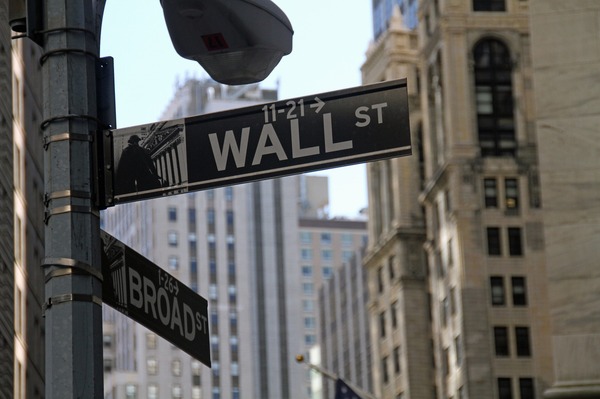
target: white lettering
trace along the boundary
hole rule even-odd
[[[380,103],[372,105],[371,107],[365,106],[358,107],[355,112],[355,115],[358,120],[355,124],[358,127],[365,127],[369,125],[371,121],[371,116],[367,114],[370,109],[376,110],[377,114],[377,120],[378,124],[383,124],[383,108],[387,107],[389,103],[385,102],[386,103]]]
[[[140,274],[136,270],[129,268],[129,283],[130,299],[130,303],[137,308],[141,308],[143,305],[143,295],[141,290],[142,282]]]
[[[173,331],[176,324],[179,327],[180,335],[184,336],[183,326],[180,313],[179,306],[177,299],[177,297],[173,297],[172,315],[171,320],[170,327]]]
[[[156,300],[156,289],[154,285],[148,278],[144,276],[143,278],[144,292],[144,309],[147,314],[148,312],[148,305],[150,302],[153,317],[156,318],[156,312],[155,308]]]
[[[344,150],[353,148],[353,144],[352,140],[341,142],[333,143],[333,133],[331,113],[324,113],[323,116],[324,127],[325,149],[326,153]]]
[[[185,338],[190,341],[194,341],[196,331],[194,324],[194,315],[191,308],[185,303],[183,303],[183,314]]]
[[[299,123],[298,119],[294,119],[290,121],[292,145],[292,158],[299,158],[307,156],[315,155],[319,154],[319,147],[317,146],[305,148],[301,148],[300,144],[300,140]]]
[[[209,138],[215,161],[218,170],[222,171],[226,169],[229,152],[231,151],[233,157],[237,168],[244,167],[245,165],[248,140],[250,129],[249,127],[242,128],[241,141],[241,145],[238,145],[232,130],[227,130],[224,138],[222,150],[219,146],[218,138],[216,133],[209,134]]]
[[[365,106],[360,106],[362,107],[357,108],[355,112],[355,116],[360,119],[364,119],[365,120],[361,122],[359,121],[354,124],[358,127],[364,127],[369,125],[370,123],[370,116],[365,113],[369,111],[369,108]]]
[[[202,331],[206,334],[208,333],[207,322],[208,321],[206,316],[201,315],[200,313],[196,312],[196,326],[198,330]]]
[[[264,155],[273,154],[277,154],[279,161],[287,160],[287,156],[280,141],[279,140],[275,131],[272,124],[265,124],[262,129],[258,144],[255,155],[253,160],[252,165],[256,165],[260,164]],[[267,147],[267,139],[270,139],[271,145]]]
[[[167,291],[161,286],[158,290],[158,313],[160,320],[164,324],[162,325],[168,326],[170,321],[171,313],[171,306],[168,295]],[[160,299],[164,299],[164,303],[166,306],[164,314],[163,312],[163,303]]]
[[[376,109],[377,110],[378,120],[378,124],[379,124],[383,123],[382,108],[386,107],[388,106],[387,102],[385,103],[381,103],[373,105],[372,104],[372,109]]]

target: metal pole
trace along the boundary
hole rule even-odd
[[[44,120],[42,127],[45,138],[44,170],[46,202],[45,257],[45,275],[46,399],[103,398],[102,324],[99,214],[93,200],[94,188],[92,164],[92,142],[99,125],[96,118],[96,64],[99,52],[98,2],[103,5],[103,0],[45,0],[45,12],[44,54],[41,59],[44,87]]]

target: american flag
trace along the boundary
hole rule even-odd
[[[338,378],[336,382],[335,399],[362,399],[359,395],[354,392],[343,380]]]

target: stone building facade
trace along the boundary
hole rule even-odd
[[[540,181],[539,148],[536,120],[529,2],[516,0],[420,0],[417,31],[407,30],[398,11],[389,23],[389,29],[372,44],[363,68],[364,83],[407,77],[413,94],[410,109],[414,156],[368,165],[370,204],[370,245],[365,262],[370,278],[372,336],[381,339],[373,354],[375,394],[383,398],[540,398],[555,382],[552,345],[545,226],[545,198]],[[415,357],[408,350],[390,351],[395,345],[385,341],[407,342],[411,339]],[[409,287],[413,288],[414,297],[405,297]],[[407,367],[393,369],[396,362]]]

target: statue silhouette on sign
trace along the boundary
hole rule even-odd
[[[132,135],[128,141],[128,146],[123,150],[117,167],[116,174],[115,193],[119,195],[160,188],[162,185],[155,166],[148,151],[139,145],[141,138],[137,135]]]

